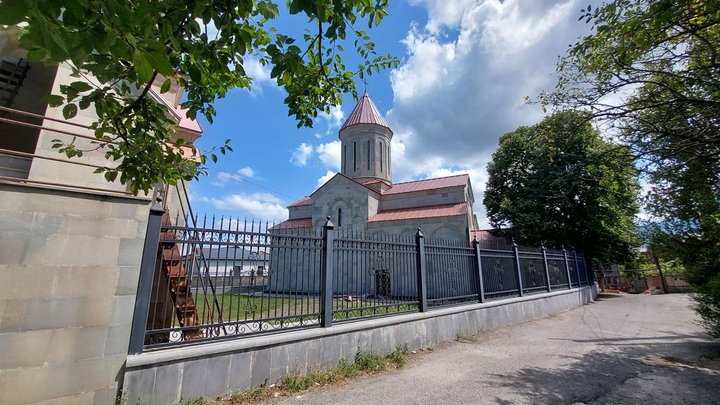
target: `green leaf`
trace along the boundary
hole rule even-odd
[[[77,106],[73,103],[69,104],[67,104],[63,109],[63,115],[65,119],[70,119],[76,116],[78,110]]]
[[[58,107],[64,103],[65,99],[63,96],[55,95],[46,95],[45,98],[47,102],[49,107]]]
[[[171,86],[171,81],[170,79],[166,79],[163,83],[160,89],[160,94],[168,92]]]
[[[133,58],[134,69],[138,75],[140,81],[145,83],[149,82],[152,77],[154,70],[152,64],[148,60],[145,53],[140,51],[136,51]]]
[[[145,59],[150,63],[153,68],[161,74],[165,76],[170,76],[174,75],[174,69],[170,63],[167,55],[157,52],[152,51],[145,54]]]
[[[0,5],[0,25],[15,25],[23,21],[28,11],[28,5],[26,1],[20,0],[13,0],[9,1],[3,1]]]
[[[93,89],[91,85],[84,81],[77,81],[71,83],[70,86],[78,92],[84,92]]]
[[[109,182],[113,182],[116,180],[118,173],[119,172],[113,171],[107,171],[106,173],[105,171],[104,178]]]

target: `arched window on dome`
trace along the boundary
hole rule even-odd
[[[383,153],[384,145],[381,141],[380,143],[379,151],[380,165],[380,172],[383,172]]]
[[[372,141],[368,140],[367,143],[367,170],[371,170],[371,157]]]

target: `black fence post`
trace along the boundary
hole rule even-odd
[[[322,280],[321,287],[321,295],[320,322],[322,327],[328,327],[332,325],[333,311],[333,265],[334,261],[333,256],[334,251],[333,247],[334,241],[334,226],[331,221],[330,216],[328,216],[322,232],[321,276]]]
[[[476,257],[478,280],[479,302],[482,303],[485,301],[484,287],[483,282],[482,259],[480,245],[475,237],[473,240],[473,245]]]
[[[550,277],[549,272],[549,268],[547,260],[547,256],[546,249],[544,245],[541,245],[542,254],[543,260],[543,264],[545,277],[547,289],[547,292],[551,292],[552,290]]]
[[[155,205],[150,209],[143,250],[138,283],[129,343],[128,354],[139,354],[143,352],[148,315],[151,297],[153,281],[159,249],[159,245],[162,222],[162,217],[165,211],[162,206],[162,198],[158,197]]]
[[[568,281],[568,288],[572,290],[571,272],[570,274],[569,263],[567,253],[567,252],[564,246],[562,248],[563,253],[564,261],[566,268],[567,275]]]
[[[574,249],[573,251],[573,255],[575,266],[576,271],[578,280],[578,286],[582,285],[580,275],[579,263],[577,257],[577,253]]]
[[[519,295],[520,297],[524,296],[522,278],[522,271],[521,264],[519,256],[519,251],[518,246],[514,240],[513,238],[513,248],[517,273],[518,281],[518,285]]]
[[[418,303],[419,312],[427,312],[427,287],[425,253],[425,247],[424,236],[419,226],[416,235],[416,259],[417,281],[417,292],[419,304]]]

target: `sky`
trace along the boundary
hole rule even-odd
[[[486,167],[501,135],[523,125],[533,125],[545,116],[540,106],[526,103],[525,96],[533,97],[554,87],[557,78],[555,67],[557,60],[578,37],[589,33],[590,27],[577,19],[588,1],[565,0],[393,0],[382,24],[369,32],[380,54],[389,53],[401,59],[398,67],[374,75],[367,80],[368,93],[393,130],[392,151],[393,183],[468,172],[475,195],[475,210],[481,227],[488,227],[482,200],[487,175]],[[298,128],[283,102],[285,94],[270,78],[268,68],[251,61],[243,67],[255,79],[252,91],[237,89],[229,91],[226,97],[215,104],[217,115],[212,125],[200,117],[204,135],[196,144],[203,151],[229,138],[234,151],[208,167],[208,175],[190,185],[192,205],[195,212],[277,222],[287,219],[287,205],[312,192],[339,170],[340,156],[338,130],[355,105],[352,95],[345,95],[342,106],[332,110],[331,114],[319,116],[312,128]],[[280,22],[278,29],[298,30],[292,21]],[[358,87],[361,92],[365,84],[358,81]]]

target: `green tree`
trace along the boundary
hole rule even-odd
[[[191,179],[203,171],[203,167],[182,158],[176,146],[169,145],[172,124],[163,107],[147,95],[153,82],[159,76],[165,78],[161,91],[168,91],[173,79],[185,88],[187,100],[181,105],[189,109],[188,117],[193,118],[200,112],[211,122],[215,112],[213,103],[233,88],[250,88],[253,82],[242,67],[248,57],[272,67],[271,76],[286,92],[285,102],[300,126],[310,126],[319,111],[329,112],[329,106],[341,104],[343,92],[357,96],[354,79],[397,64],[397,59],[376,54],[375,45],[363,30],[354,25],[362,23],[374,28],[386,16],[387,0],[288,0],[285,15],[273,0],[61,0],[3,0],[0,4],[0,25],[21,27],[20,45],[27,50],[29,59],[51,64],[67,62],[79,80],[61,88],[61,94],[48,97],[51,106],[63,106],[64,117],[71,118],[81,109],[94,108],[98,118],[92,128],[108,160],[117,162],[120,166],[99,169],[109,181],[129,183],[134,192],[149,190],[160,180],[173,184],[182,179]],[[298,35],[278,30],[273,24],[280,18],[301,20],[307,29]],[[361,62],[355,68],[349,68],[343,63],[344,45],[354,46]],[[58,142],[55,146],[70,157],[84,153],[72,145]],[[208,158],[216,160],[214,152],[201,157],[202,164]],[[217,149],[222,153],[229,149],[227,143]]]
[[[592,24],[593,32],[573,45],[557,66],[561,78],[554,92],[542,95],[542,101],[549,107],[586,109],[592,118],[614,128],[617,141],[630,147],[637,157],[649,190],[645,203],[657,228],[665,250],[681,260],[687,272],[688,279],[697,289],[698,309],[713,335],[720,335],[720,2],[708,0],[614,0],[596,9],[582,10],[581,19]]]
[[[604,263],[616,263],[632,257],[635,240],[634,215],[638,212],[636,172],[633,166],[633,158],[627,149],[605,142],[587,120],[587,114],[573,111],[562,111],[549,116],[537,125],[519,128],[502,136],[499,147],[488,166],[489,177],[483,201],[492,225],[496,227],[513,226],[523,243],[544,244],[554,247],[567,246],[583,251],[594,261]]]

